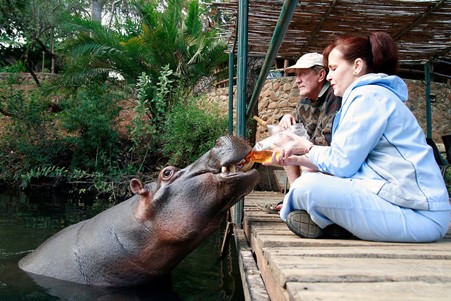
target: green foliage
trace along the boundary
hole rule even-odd
[[[72,160],[72,166],[89,170],[107,170],[115,167],[118,154],[119,138],[117,123],[120,109],[118,105],[119,96],[110,91],[106,85],[89,85],[79,89],[72,95],[70,95],[61,102],[62,111],[60,115],[62,129],[67,132],[64,139],[70,148],[73,155]]]
[[[65,40],[61,47],[60,51],[64,56],[66,66],[63,74],[66,82],[71,85],[80,85],[91,82],[102,82],[106,80],[112,72],[121,74],[127,82],[134,82],[144,68],[142,64],[145,58],[143,58],[138,45],[125,43],[127,38],[118,33],[109,29],[94,21],[74,17],[65,24],[65,29],[72,31],[77,34],[72,38]]]
[[[161,158],[160,150],[164,144],[165,156],[173,158],[172,163],[183,164],[190,163],[213,145],[216,138],[225,132],[226,122],[216,111],[206,112],[198,107],[195,100],[185,101],[186,97],[200,78],[211,75],[216,66],[227,60],[226,46],[218,37],[215,29],[208,27],[202,2],[197,0],[133,1],[135,10],[120,14],[111,19],[110,28],[87,19],[83,9],[86,0],[56,0],[44,1],[0,0],[0,6],[9,10],[0,20],[9,20],[22,30],[17,32],[7,29],[6,35],[2,33],[0,39],[11,41],[7,50],[13,53],[13,42],[25,39],[21,52],[25,53],[26,63],[31,62],[33,52],[41,59],[43,50],[55,53],[57,67],[64,66],[62,81],[48,89],[44,86],[29,92],[17,87],[18,80],[12,76],[8,85],[0,87],[0,110],[10,116],[11,122],[0,132],[0,182],[14,179],[25,190],[47,180],[55,184],[68,183],[91,183],[79,191],[96,190],[114,192],[114,183],[122,180],[121,175],[137,173],[149,168]],[[119,119],[119,99],[129,99],[132,94],[136,97],[135,117],[132,121],[130,141],[121,140],[117,126]],[[9,72],[24,71],[24,64],[2,68]],[[127,90],[128,95],[116,93],[113,87]],[[122,76],[124,81],[112,79],[112,75]],[[18,4],[14,7],[7,7],[8,3]]]
[[[195,99],[191,99],[190,101],[179,101],[167,115],[162,139],[163,143],[161,151],[168,158],[170,158],[169,163],[178,166],[184,166],[193,162],[215,145],[216,139],[227,133],[227,118],[221,114],[218,108],[207,104]]]
[[[21,175],[20,177],[22,181],[21,182],[20,186],[22,189],[26,189],[34,178],[41,178],[46,177],[58,179],[63,178],[65,173],[67,173],[66,169],[62,167],[50,166],[46,166],[44,167],[39,167],[35,169],[31,169],[27,172],[26,173]]]
[[[0,12],[1,10],[0,19],[0,24],[2,24],[0,32],[0,37],[13,37],[19,34],[20,31],[27,27],[25,25],[24,15],[25,9],[27,6],[27,0],[0,0]],[[4,45],[0,45],[0,48]]]
[[[0,182],[11,183],[12,179],[23,189],[45,185],[50,187],[59,186],[71,183],[81,191],[102,193],[116,188],[112,183],[120,182],[121,170],[132,172],[133,168],[129,166],[118,166],[122,161],[118,159],[121,155],[117,125],[119,110],[118,101],[122,94],[110,89],[105,85],[95,85],[85,86],[66,95],[58,102],[56,97],[45,93],[45,88],[28,91],[21,90],[18,85],[4,84],[0,87],[2,93],[0,108],[10,116],[10,121],[2,131],[0,139]],[[15,83],[14,77],[10,82]],[[79,188],[81,181],[83,185]]]
[[[77,84],[93,80],[105,79],[113,72],[122,75],[127,83],[135,84],[137,79],[142,73],[147,74],[155,83],[164,66],[169,65],[169,69],[173,71],[183,88],[191,88],[201,77],[211,75],[215,67],[228,59],[225,53],[226,45],[219,39],[215,30],[204,26],[201,7],[198,0],[171,0],[163,3],[157,0],[134,3],[140,18],[128,18],[123,27],[113,28],[105,28],[98,23],[86,19],[72,18],[65,26],[65,30],[75,32],[74,38],[66,40],[61,49],[66,61],[66,70],[65,74],[68,81]],[[140,26],[132,26],[133,21]]]
[[[81,196],[87,194],[104,195],[108,195],[108,201],[111,204],[117,201],[115,197],[121,182],[121,176],[119,173],[113,174],[112,173],[108,174],[98,171],[94,172],[88,172],[84,170],[76,169],[71,170],[64,167],[51,166],[41,167],[33,168],[20,176],[20,189],[25,190],[34,183],[44,182],[51,183],[52,187],[64,186],[64,184],[69,184],[70,188],[67,192]]]
[[[173,72],[166,65],[162,70],[156,84],[154,84],[149,76],[144,73],[138,78],[138,82],[136,86],[136,94],[135,98],[136,104],[134,108],[135,115],[131,123],[130,139],[133,143],[130,152],[136,155],[140,161],[138,170],[141,171],[143,166],[151,156],[158,153],[157,149],[160,147],[161,131],[167,108],[171,106],[168,95],[175,94],[172,88],[175,81],[171,79]]]
[[[5,72],[14,73],[25,72],[26,70],[26,69],[23,63],[21,62],[18,63],[13,65],[6,65],[2,67],[0,67],[0,72]]]
[[[156,134],[156,126],[154,123],[149,121],[152,119],[151,109],[149,106],[149,104],[153,99],[152,95],[154,94],[154,87],[151,80],[149,76],[144,73],[138,78],[138,82],[136,88],[136,105],[133,111],[137,114],[133,118],[132,122],[131,137],[132,140],[136,146],[140,145],[144,140]]]
[[[27,92],[16,88],[11,83],[7,84],[3,83],[1,88],[2,92],[2,96],[0,99],[0,109],[10,116],[10,122],[4,129],[3,138],[0,144],[0,149],[2,156],[7,162],[6,167],[12,162],[21,162],[20,166],[24,169],[26,169],[37,164],[51,164],[56,161],[61,160],[60,153],[65,147],[58,138],[58,134],[55,130],[54,125],[55,120],[49,109],[51,106],[51,100],[40,90],[35,90]]]
[[[0,62],[3,57],[8,58],[5,63],[12,60],[17,61],[24,61],[28,67],[32,68],[37,65],[41,66],[43,56],[41,52],[45,52],[46,65],[50,65],[49,61],[52,56],[56,59],[54,62],[57,70],[60,66],[60,61],[58,55],[53,51],[59,43],[73,33],[64,31],[60,25],[64,23],[65,18],[70,14],[80,15],[87,11],[83,6],[88,7],[90,3],[86,0],[35,0],[31,1],[23,0],[0,0],[0,39],[3,40],[0,44]]]

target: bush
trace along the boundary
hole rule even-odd
[[[65,145],[59,139],[57,131],[55,127],[55,116],[51,112],[50,108],[52,104],[48,97],[39,90],[27,91],[23,91],[11,85],[6,84],[0,87],[3,95],[0,107],[10,117],[6,127],[3,130],[3,134],[0,144],[0,156],[5,163],[0,170],[1,173],[9,174],[13,170],[19,172],[38,165],[51,165],[61,161],[62,157],[61,154],[66,152]]]
[[[169,97],[171,90],[178,92],[177,88],[174,88],[172,77],[173,72],[169,68],[169,66],[164,66],[161,71],[157,82],[153,83],[150,76],[144,73],[138,77],[138,81],[136,87],[136,94],[135,98],[136,104],[134,109],[135,115],[131,123],[131,139],[135,146],[130,151],[137,151],[138,154],[142,154],[142,161],[145,162],[149,153],[155,152],[160,143],[159,138],[163,122],[167,109],[171,104]]]
[[[105,85],[92,85],[83,87],[78,89],[73,96],[67,98],[61,102],[62,111],[60,114],[62,129],[67,133],[64,139],[70,148],[73,155],[71,164],[72,168],[78,168],[92,171],[96,171],[100,170],[105,171],[115,169],[119,150],[119,135],[117,125],[120,110],[118,103],[120,98],[113,91],[109,91]]]
[[[190,164],[215,145],[215,141],[222,135],[227,134],[227,117],[222,115],[217,107],[206,104],[201,100],[192,99],[187,101],[179,101],[166,116],[162,138],[163,143],[162,148],[162,153],[169,159],[168,163],[173,165],[182,166]]]
[[[27,71],[23,63],[21,62],[19,62],[13,65],[10,65],[0,66],[0,72],[14,73],[25,72]]]
[[[117,126],[119,111],[118,101],[121,95],[103,84],[85,86],[58,96],[63,99],[59,101],[52,100],[54,96],[48,94],[41,88],[25,91],[21,90],[19,86],[6,83],[1,86],[2,96],[0,103],[0,108],[10,117],[6,127],[2,129],[2,135],[0,139],[0,159],[3,163],[0,167],[0,182],[24,189],[50,187],[52,189],[65,183],[81,181],[90,187],[95,187],[99,191],[104,191],[110,183],[117,180],[121,175],[121,168],[118,164],[120,156],[119,136]],[[130,170],[129,166],[122,166],[123,169]]]

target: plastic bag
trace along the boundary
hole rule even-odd
[[[268,125],[268,130],[271,136],[262,140],[259,142],[257,142],[253,149],[257,151],[267,150],[271,150],[273,145],[277,143],[282,144],[287,143],[293,139],[285,133],[290,132],[295,134],[298,136],[308,139],[310,138],[305,128],[302,123],[297,123],[292,125],[287,129],[283,129],[278,125]]]

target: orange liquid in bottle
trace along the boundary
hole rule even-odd
[[[257,151],[253,150],[245,157],[245,161],[251,161],[257,163],[271,163],[272,161],[273,150],[267,150]]]

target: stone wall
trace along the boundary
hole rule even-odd
[[[267,80],[260,94],[258,106],[259,117],[271,124],[276,124],[279,118],[287,113],[293,113],[297,102],[299,98],[298,90],[294,81],[294,77],[284,77],[275,79]],[[437,143],[442,143],[441,136],[451,134],[451,86],[446,84],[438,83],[431,83],[432,107],[432,126],[433,140]],[[425,86],[422,81],[412,80],[405,80],[409,89],[409,99],[406,104],[414,114],[425,133],[427,129],[426,116]],[[228,93],[229,87],[215,89],[206,95],[208,101],[218,103],[223,113],[227,115],[228,107]],[[264,127],[258,126],[257,140],[261,140],[268,135]],[[236,87],[234,87],[234,95],[236,92]]]

